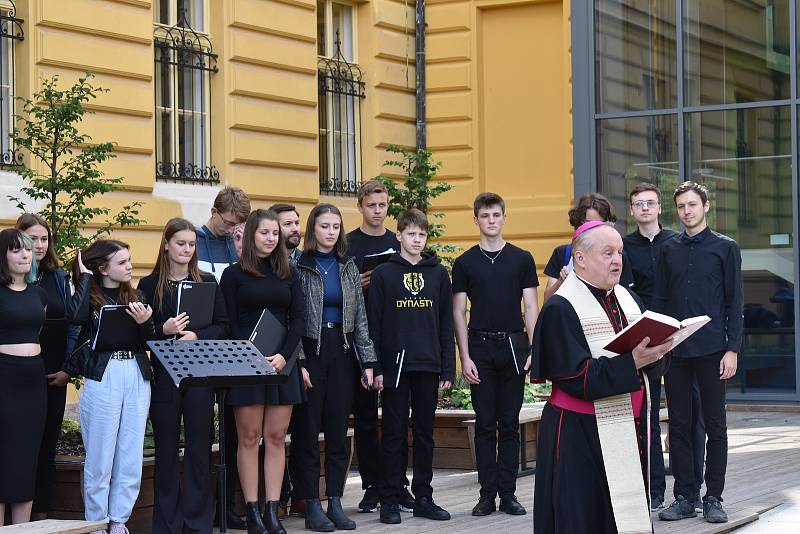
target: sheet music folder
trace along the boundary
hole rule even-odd
[[[136,322],[126,311],[130,308],[126,305],[103,305],[99,311],[98,329],[92,341],[92,349],[99,352],[108,351],[131,350],[137,350],[141,348],[141,342],[139,334],[139,328]]]
[[[213,315],[217,284],[213,282],[204,282],[184,281],[178,284],[177,301],[177,315],[186,312],[189,317],[189,323],[188,330],[194,331],[211,326],[213,319]]]
[[[360,272],[365,273],[374,270],[378,266],[388,261],[395,252],[394,249],[391,248],[386,251],[377,254],[367,255],[363,258]]]
[[[269,310],[264,309],[249,339],[264,357],[271,356],[280,352],[283,347],[288,331]],[[279,373],[283,375],[289,375],[292,371],[297,360],[300,350],[300,343],[298,343],[291,355],[283,355],[286,359],[286,365]]]

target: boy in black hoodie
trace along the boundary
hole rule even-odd
[[[412,491],[415,497],[414,516],[438,520],[449,520],[451,515],[433,502],[432,495],[433,424],[439,388],[449,388],[455,373],[455,359],[451,285],[448,273],[434,254],[423,253],[427,237],[428,222],[425,214],[414,208],[398,215],[397,237],[402,251],[393,255],[388,262],[376,268],[371,277],[368,306],[370,331],[383,372],[376,380],[377,389],[383,388],[382,399],[383,412],[382,431],[384,478],[381,490],[381,523],[396,524],[401,522],[399,503],[404,482],[403,439],[407,432],[409,412],[409,397],[412,411],[413,453],[413,474]]]

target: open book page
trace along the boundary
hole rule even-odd
[[[670,348],[670,351],[687,339],[711,320],[709,316],[704,315],[685,319],[686,320],[681,321],[679,330],[673,334],[670,338],[673,342]]]
[[[707,316],[688,318],[683,321],[679,321],[669,316],[648,310],[638,319],[634,321],[621,331],[605,345],[604,349],[619,354],[630,352],[646,337],[650,338],[649,347],[660,345],[669,339],[673,339],[673,348],[682,342],[710,320]]]

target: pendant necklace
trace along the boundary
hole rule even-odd
[[[504,249],[505,245],[505,243],[504,243],[500,250],[496,253],[493,257],[488,254],[479,245],[479,249],[482,254],[488,259],[489,259],[492,265],[493,265],[496,259],[497,259]]]
[[[326,269],[315,257],[315,262],[320,270],[322,270],[325,276],[326,275],[327,276],[332,267],[336,265],[337,260],[334,258],[331,259],[331,263],[328,264],[328,268]]]

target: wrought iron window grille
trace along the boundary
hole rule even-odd
[[[8,0],[10,8],[0,9],[0,106],[2,110],[0,122],[0,167],[11,167],[23,165],[24,159],[23,154],[17,150],[11,138],[14,126],[15,116],[15,42],[24,40],[23,19],[17,17],[17,9],[14,0]]]
[[[156,109],[159,116],[156,121],[156,179],[160,181],[171,181],[187,183],[217,183],[221,180],[219,170],[210,163],[210,118],[211,114],[210,75],[218,71],[217,61],[218,55],[214,53],[210,39],[192,29],[187,16],[187,9],[182,9],[177,24],[169,27],[156,25],[154,32],[156,83]]]
[[[334,43],[334,54],[330,57],[319,57],[318,64],[319,151],[320,193],[325,194],[352,196],[356,195],[360,185],[362,165],[361,150],[361,112],[360,103],[366,96],[362,70],[358,65],[347,61],[342,52],[338,31]]]

